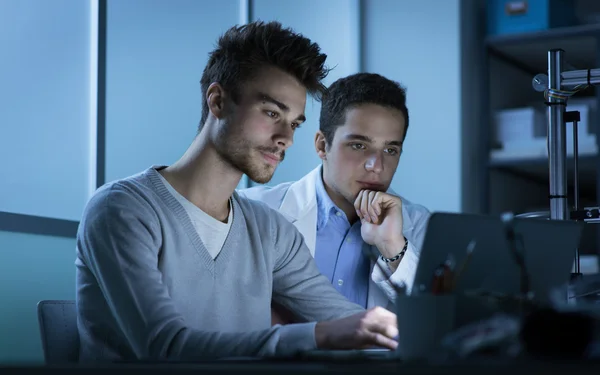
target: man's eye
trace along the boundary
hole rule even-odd
[[[292,129],[295,130],[299,128],[300,128],[301,125],[298,123],[294,123],[296,122],[292,123]]]
[[[365,146],[363,144],[357,143],[353,143],[355,144],[351,144],[351,147],[356,150],[361,150],[365,149]]]
[[[398,154],[398,150],[391,148],[389,149],[387,149],[386,152],[391,155],[396,155]]]
[[[273,111],[265,111],[265,114],[270,117],[272,118],[276,118],[278,117],[278,113]]]

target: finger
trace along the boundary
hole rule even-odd
[[[394,322],[394,324],[386,324],[383,328],[384,332],[383,332],[385,336],[389,338],[394,340],[395,338],[399,336],[399,331],[397,326],[397,322]]]
[[[370,206],[373,212],[373,215],[377,218],[377,222],[380,222],[383,218],[382,193],[380,192],[374,192],[374,193],[371,198],[370,202]]]
[[[380,306],[376,306],[367,312],[364,321],[366,329],[384,334],[390,337],[394,337],[398,334],[397,321],[397,315],[394,313]]]
[[[384,335],[387,337],[392,338],[396,337],[399,333],[397,326],[396,316],[394,315],[393,320],[391,317],[385,316],[380,320],[373,322],[369,329],[374,332],[376,332]]]
[[[374,345],[392,350],[396,349],[399,343],[393,339],[386,336],[382,334],[373,332],[369,332],[365,338],[369,344],[366,345],[370,346]]]
[[[375,344],[382,345],[382,341],[385,347],[388,347],[386,343],[392,342],[396,342],[395,338],[399,335],[399,332],[395,320],[393,324],[387,324],[383,322],[378,322],[372,325],[368,330],[370,333],[372,338],[375,338],[380,341]],[[375,336],[371,335],[375,333]]]
[[[399,334],[397,326],[397,321],[396,314],[380,306],[376,306],[367,311],[362,320],[361,328],[363,340],[365,340],[367,345],[375,345],[390,349],[395,349],[397,343],[395,339]]]
[[[369,222],[373,221],[372,220],[369,213],[369,201],[368,197],[369,191],[363,191],[362,193],[361,206],[360,210],[363,217]]]
[[[387,327],[392,327],[397,330],[398,323],[398,319],[394,313],[380,306],[376,306],[366,312],[364,319],[365,327],[371,330],[376,329],[378,332],[385,333],[384,328]]]
[[[357,196],[354,203],[354,207],[359,218],[360,219],[362,220],[361,205],[363,194],[364,191],[360,191]]]
[[[367,204],[368,213],[370,218],[373,223],[377,223],[378,221],[378,215],[375,210],[376,206],[374,203],[377,192],[373,191],[370,191],[367,196],[368,203]]]
[[[391,311],[380,306],[375,306],[367,311],[368,321],[381,321],[387,324],[391,324],[396,325],[397,321],[397,315]]]

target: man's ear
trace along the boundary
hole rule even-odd
[[[226,95],[225,91],[222,86],[218,83],[212,83],[208,88],[206,94],[206,99],[210,113],[212,113],[215,118],[220,119],[225,116],[225,105]]]
[[[316,134],[315,137],[315,148],[320,159],[325,160],[326,160],[326,138],[324,134],[319,130]]]

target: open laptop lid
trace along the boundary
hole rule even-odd
[[[469,244],[474,241],[475,247],[467,268],[458,279],[456,292],[479,289],[504,293],[518,293],[520,285],[520,268],[515,262],[509,247],[506,237],[504,224],[499,217],[482,215],[450,213],[433,213],[429,221],[414,282],[413,293],[429,293],[431,289],[434,270],[448,258],[452,259],[458,267],[465,257]],[[579,244],[585,222],[517,218],[513,222],[515,233],[521,239],[524,246],[526,265],[530,274],[531,290],[540,298],[546,298],[551,290],[568,282],[573,263],[576,248]]]

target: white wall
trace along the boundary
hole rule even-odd
[[[174,162],[183,154],[194,138],[201,115],[202,102],[200,80],[204,67],[219,35],[240,21],[240,0],[220,0],[218,6],[208,6],[207,1],[189,0],[151,1],[143,0],[108,0],[107,7],[106,124],[106,182],[138,173],[154,164],[168,165]]]
[[[91,55],[90,1],[68,0],[39,1],[35,0],[2,0],[0,4],[0,157],[2,161],[2,175],[0,179],[0,211],[73,220],[78,220],[95,182],[91,177],[95,175],[95,161],[91,156],[90,141],[95,124],[91,122],[92,111],[90,107],[92,80],[90,75]]]
[[[406,86],[410,122],[404,150],[392,188],[410,200],[424,205],[433,211],[461,211],[461,112],[460,59],[459,0],[430,0],[408,1],[386,0],[364,0],[364,38],[363,43],[364,71],[378,73],[400,82]]]

